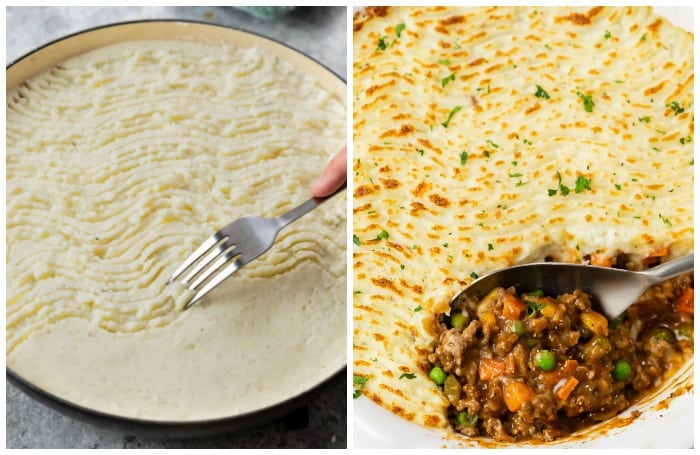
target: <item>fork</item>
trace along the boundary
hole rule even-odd
[[[175,282],[180,276],[184,276],[182,282],[190,293],[190,297],[183,309],[189,309],[235,272],[264,253],[271,248],[280,230],[345,189],[346,184],[330,195],[320,198],[312,198],[286,213],[275,218],[265,218],[257,216],[247,216],[236,220],[216,232],[202,243],[175,271],[169,279],[168,284]]]

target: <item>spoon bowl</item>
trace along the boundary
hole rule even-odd
[[[570,263],[546,262],[526,264],[500,269],[477,279],[453,298],[451,303],[467,296],[480,299],[496,287],[515,287],[518,293],[540,290],[546,294],[554,296],[572,292],[576,289],[580,289],[588,294],[598,303],[603,314],[610,319],[617,317],[638,299],[644,291],[653,285],[693,270],[694,256],[690,254],[664,263],[648,270],[638,272],[612,268]]]

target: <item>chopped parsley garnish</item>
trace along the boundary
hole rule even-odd
[[[413,311],[415,312],[419,312],[423,310],[422,306],[419,305],[415,307]]]
[[[678,102],[674,101],[672,102],[665,107],[667,107],[671,108],[675,114],[676,115],[678,115],[684,112],[685,110],[684,108],[680,106]]]
[[[467,162],[468,155],[466,151],[462,151],[460,154],[460,159],[461,165],[465,165]]]
[[[684,145],[684,144],[693,142],[692,141],[692,136],[686,136],[688,137],[684,137],[680,138],[680,144]]]
[[[417,149],[416,151],[422,156],[424,155],[424,150],[422,149]]]
[[[495,148],[499,148],[499,146],[493,142],[493,141],[489,139],[489,140],[486,141],[488,144]]]
[[[534,95],[535,95],[535,97],[546,99],[549,99],[550,97],[548,94],[541,86],[537,85],[536,84],[537,89]]]
[[[352,292],[355,294],[360,294],[363,292],[361,291],[357,290]]]
[[[488,243],[488,251],[492,251],[494,248],[492,244],[490,243]]]
[[[399,378],[400,379],[406,378],[407,379],[413,379],[417,376],[415,374],[411,373],[404,373],[400,375]]]
[[[469,276],[473,279],[475,280],[479,277],[478,276],[475,272],[471,272]]]
[[[622,188],[620,184],[614,184],[614,185],[617,190],[621,190]]]
[[[405,28],[406,27],[404,23],[401,23],[395,26],[395,32],[397,37],[400,37],[401,33]]]
[[[510,174],[509,172],[509,177],[514,178],[522,177],[524,175],[521,173],[514,173]]]
[[[609,39],[612,36],[610,31],[606,30],[604,36],[605,39]]]
[[[405,269],[405,265],[404,264],[400,264],[400,269],[403,270]]]
[[[439,59],[438,62],[438,64],[446,65],[450,65],[450,63],[449,59]]]
[[[669,219],[665,217],[661,214],[659,212],[659,217],[662,221],[663,223],[669,227],[673,226]]]
[[[382,38],[379,38],[378,43],[377,50],[384,50],[388,47],[387,46],[383,36]]]
[[[358,398],[362,393],[362,391],[366,385],[366,384],[369,379],[368,377],[359,376],[357,375],[353,375],[353,383],[355,387],[353,395],[353,398]]]
[[[581,92],[577,92],[577,96],[582,99],[584,107],[584,108],[587,112],[591,113],[595,104],[592,99],[592,95],[585,95]]]
[[[450,121],[454,115],[462,109],[462,106],[455,106],[450,112],[446,121],[442,122],[442,126],[446,128],[447,128]]]
[[[448,243],[446,241],[443,245],[443,247],[447,248],[448,247]]]
[[[576,180],[575,185],[575,193],[580,193],[584,191],[585,190],[591,190],[591,188],[590,184],[591,180],[584,177],[585,176],[579,175]]]
[[[545,304],[543,303],[538,304],[538,303],[532,301],[526,300],[524,301],[527,307],[527,315],[531,317],[532,317],[536,316],[539,311],[544,308]]]
[[[641,122],[644,122],[649,123],[650,121],[650,117],[648,116],[644,116],[637,119]]]
[[[533,291],[532,291],[528,294],[535,297],[543,297],[544,295],[544,291],[540,289],[538,289]]]
[[[450,81],[454,81],[455,79],[455,73],[451,73],[449,76],[442,78],[441,83],[442,87],[444,88]]]
[[[644,34],[640,37],[640,41],[645,41],[646,39],[646,34]]]
[[[380,240],[385,240],[389,238],[389,234],[386,230],[382,230],[377,236],[377,239]]]
[[[490,156],[490,152],[487,150],[485,150],[484,153],[485,158],[487,158],[487,160]]]
[[[361,244],[361,242],[358,236],[354,234],[353,235],[353,243],[356,245],[360,246]]]
[[[558,191],[560,192],[562,196],[566,196],[569,194],[570,190],[568,187],[562,184],[562,180],[561,175],[559,171],[557,171],[556,176],[557,174],[558,184],[558,190],[557,189],[548,189],[548,196],[552,196],[556,195]]]

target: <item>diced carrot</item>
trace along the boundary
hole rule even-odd
[[[597,253],[592,253],[590,256],[590,264],[592,265],[604,267],[612,267],[612,262],[610,257],[603,254]]]
[[[559,401],[563,402],[567,400],[575,388],[579,383],[578,379],[570,375],[561,386],[556,389],[555,394]]]
[[[692,287],[687,287],[683,292],[677,300],[675,308],[677,312],[682,313],[694,314],[694,291]]]
[[[522,300],[512,294],[506,293],[504,297],[503,306],[503,316],[508,319],[513,320],[518,320],[527,309],[527,307]]]
[[[522,382],[514,381],[505,385],[503,389],[503,397],[507,407],[512,412],[516,412],[520,410],[524,404],[532,400],[535,394],[533,390],[526,384]]]
[[[505,371],[506,366],[505,362],[501,360],[485,358],[481,358],[479,365],[479,378],[483,381],[487,381],[495,377],[503,375]]]
[[[574,372],[578,366],[578,362],[574,359],[568,359],[556,370],[552,371],[543,373],[543,382],[548,385],[554,385],[558,382],[564,377]]]
[[[642,261],[645,266],[648,266],[657,262],[658,258],[663,257],[668,255],[670,251],[668,247],[660,247],[655,250],[647,257]]]

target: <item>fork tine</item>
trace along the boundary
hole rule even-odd
[[[195,290],[204,282],[217,272],[220,268],[240,254],[236,249],[236,245],[227,246],[224,242],[216,253],[213,257],[207,259],[205,266],[201,267],[201,272],[191,283],[190,280],[194,275],[183,281],[188,284],[189,290]]]
[[[212,248],[222,240],[222,236],[221,236],[219,231],[205,240],[174,272],[169,279],[168,283],[175,281],[181,274],[189,268]]]
[[[219,268],[218,272],[208,281],[204,285],[201,289],[197,290],[196,294],[192,297],[190,301],[185,304],[184,308],[185,310],[196,304],[200,300],[223,281],[237,271],[242,265],[238,257],[234,262],[230,262],[223,267]],[[194,290],[192,286],[188,289]]]

